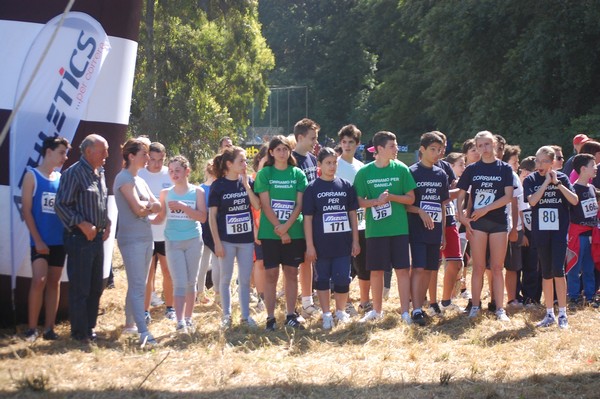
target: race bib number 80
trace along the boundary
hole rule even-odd
[[[541,208],[538,210],[539,224],[539,230],[548,231],[559,230],[558,209],[552,208]]]

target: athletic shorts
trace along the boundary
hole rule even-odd
[[[165,243],[164,241],[154,241],[153,257],[154,256],[158,254],[159,255],[166,256]]]
[[[411,242],[410,244],[412,267],[432,271],[437,271],[439,268],[439,244],[432,244],[416,242]]]
[[[349,255],[344,257],[330,258],[317,258],[315,265],[315,273],[314,278],[317,291],[318,290],[326,290],[330,289],[330,283],[333,283],[333,291],[337,293],[345,293],[349,292],[349,286],[351,281],[350,276],[350,259]]]
[[[279,267],[279,265],[298,267],[304,260],[304,256],[306,249],[306,244],[304,239],[292,239],[290,244],[283,244],[281,240],[269,239],[262,239],[263,255],[264,265],[265,269],[270,269]]]
[[[59,267],[63,267],[65,262],[66,254],[65,249],[63,245],[52,245],[48,246],[49,250],[49,254],[38,254],[34,246],[31,247],[31,263],[38,259],[46,259],[48,266]]]
[[[361,251],[358,256],[352,258],[352,268],[355,274],[359,280],[370,281],[370,273],[366,266],[366,259],[367,248],[365,234],[365,230],[358,230],[359,236],[359,243]]]
[[[374,271],[391,271],[392,268],[397,269],[406,269],[410,268],[409,246],[409,235],[398,235],[400,236],[366,238],[367,257],[366,262],[367,270]],[[439,247],[437,253],[439,253]]]
[[[461,240],[458,232],[458,228],[455,224],[454,226],[446,226],[445,231],[446,247],[441,251],[440,258],[445,258],[446,261],[462,261],[463,254],[461,246]]]
[[[476,221],[471,221],[470,225],[472,229],[484,232],[490,234],[503,232],[508,234],[508,225],[505,223],[500,223],[488,220],[488,219],[483,218]]]
[[[516,272],[522,270],[522,250],[521,248],[523,240],[523,230],[518,231],[518,240],[515,242],[508,242],[508,246],[504,265],[507,270]]]

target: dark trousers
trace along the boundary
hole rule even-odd
[[[98,314],[100,298],[103,290],[103,262],[104,256],[102,234],[98,234],[94,240],[90,241],[82,234],[78,232],[70,233],[66,232],[64,237],[64,241],[67,254],[67,273],[69,280],[69,315],[71,326],[71,336],[78,339],[87,338],[93,328],[95,328]]]
[[[524,229],[526,235],[529,241],[529,247],[521,246],[523,263],[522,272],[522,283],[521,288],[522,296],[524,301],[530,300],[536,303],[540,302],[542,291],[542,277],[538,259],[538,254],[530,232]]]

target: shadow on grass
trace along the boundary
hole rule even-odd
[[[379,382],[363,387],[350,386],[351,382],[343,380],[324,385],[307,384],[294,379],[285,382],[277,381],[270,385],[212,388],[208,387],[205,391],[179,392],[175,389],[187,389],[184,385],[169,391],[146,389],[130,389],[114,387],[106,390],[81,390],[41,391],[37,392],[27,387],[22,387],[18,390],[0,389],[0,397],[7,398],[96,398],[100,399],[117,398],[185,398],[226,399],[255,398],[259,399],[278,398],[357,398],[364,399],[405,397],[414,398],[484,398],[488,399],[509,397],[516,398],[543,398],[547,397],[558,398],[597,398],[598,373],[581,373],[570,375],[534,375],[525,379],[500,382],[449,378],[444,381],[440,373],[440,381],[433,381],[429,383],[413,382],[390,384]]]

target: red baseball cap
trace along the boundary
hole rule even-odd
[[[582,144],[591,140],[587,135],[583,134],[578,134],[574,137],[573,141],[573,145],[577,145]]]

